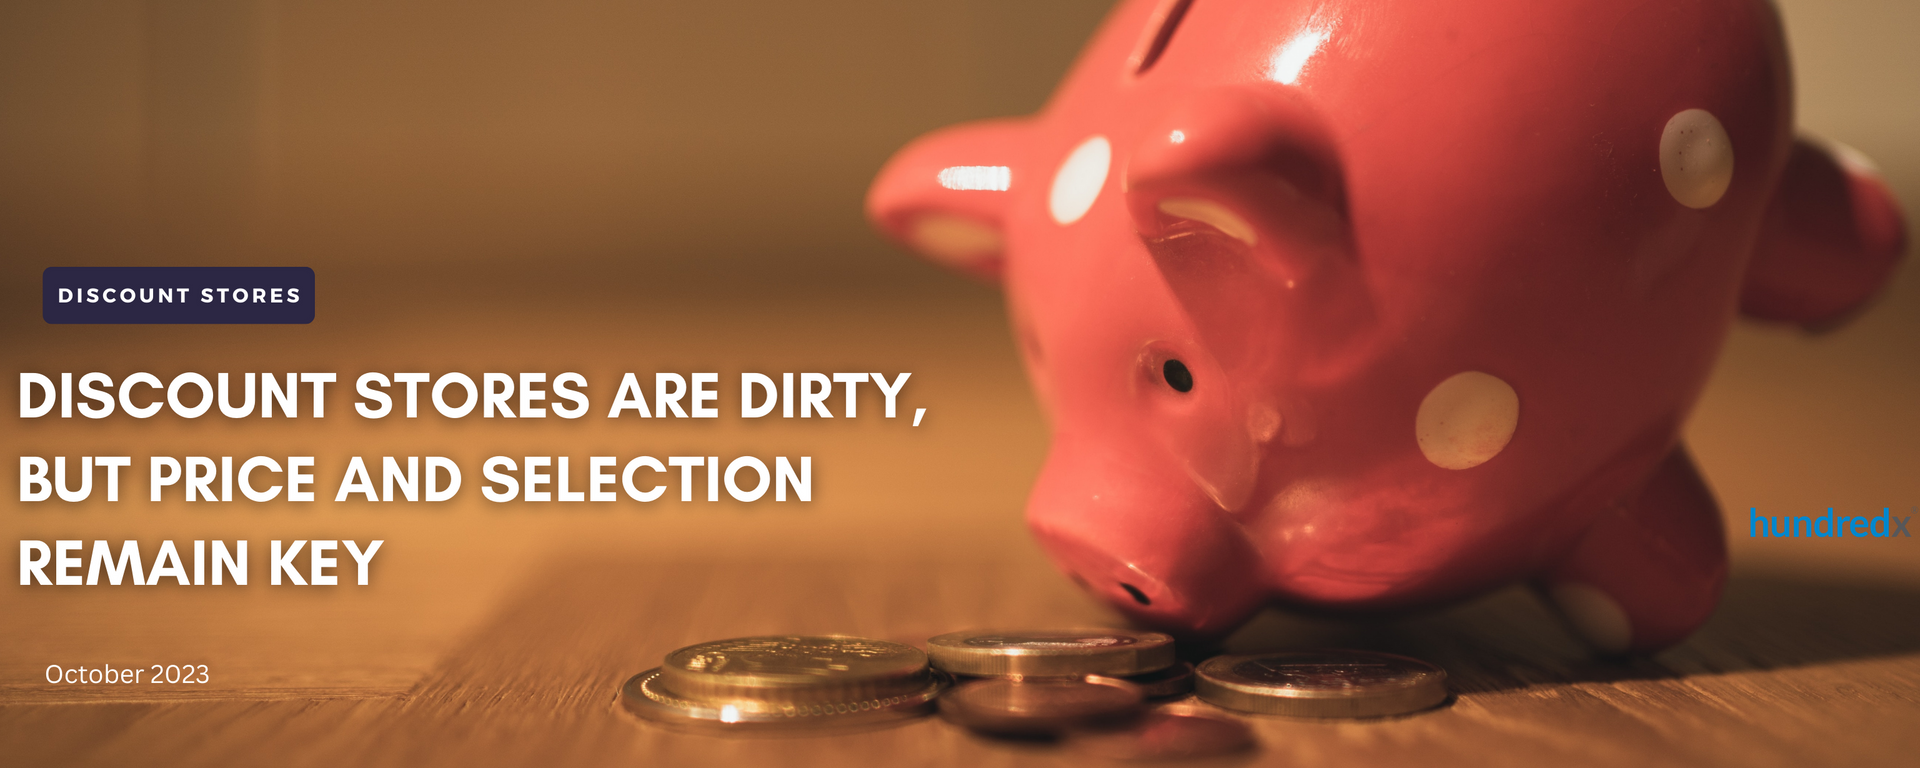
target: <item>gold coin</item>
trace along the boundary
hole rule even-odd
[[[684,699],[731,706],[740,711],[780,713],[795,707],[844,704],[850,702],[888,700],[924,689],[931,677],[926,653],[899,643],[846,636],[761,636],[714,641],[682,648],[666,655],[658,684],[673,695]]]
[[[1000,677],[1009,676],[1034,677],[1100,675],[1122,677],[1160,671],[1176,664],[1174,640],[1163,633],[1115,629],[1067,629],[1063,630],[972,631],[945,634],[929,639],[928,646],[933,665],[953,674]]]
[[[1048,678],[1044,679],[1025,679],[997,678],[977,680],[957,686],[939,699],[939,710],[945,719],[973,730],[991,734],[1026,735],[1049,734],[1128,716],[1137,713],[1145,697],[1137,686],[1115,678],[1088,677],[1083,679]]]
[[[708,732],[741,733],[804,731],[840,731],[873,727],[926,715],[934,709],[934,701],[949,684],[947,677],[937,672],[929,673],[920,689],[894,697],[805,705],[790,705],[774,709],[743,707],[735,703],[700,701],[678,696],[661,685],[663,669],[654,668],[632,677],[623,685],[618,700],[620,707],[637,717],[679,729]]]
[[[1408,713],[1438,705],[1448,697],[1445,670],[1426,662],[1398,655],[1350,650],[1309,650],[1277,653],[1218,656],[1199,664],[1195,687],[1201,698],[1218,706],[1248,712],[1309,717],[1376,717]]]

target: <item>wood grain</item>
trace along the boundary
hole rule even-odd
[[[453,765],[742,764],[1079,765],[1062,747],[978,739],[935,719],[869,733],[790,739],[728,739],[671,732],[641,724],[612,707],[617,685],[681,644],[758,633],[842,632],[913,642],[960,627],[1114,622],[1049,567],[1019,524],[1020,503],[1046,442],[991,293],[944,288],[904,297],[873,293],[666,301],[610,312],[606,301],[552,300],[502,318],[462,312],[497,276],[481,276],[439,314],[315,328],[310,348],[265,350],[239,330],[231,343],[157,354],[149,329],[98,329],[82,344],[10,340],[22,369],[70,370],[108,358],[131,370],[587,369],[596,381],[617,370],[807,370],[838,363],[913,372],[931,418],[918,431],[881,421],[772,425],[375,423],[352,421],[35,425],[0,436],[11,451],[163,453],[308,450],[323,456],[444,452],[467,461],[490,452],[773,452],[816,455],[823,479],[818,502],[791,508],[689,504],[590,510],[458,501],[439,507],[133,504],[16,507],[0,521],[8,536],[216,538],[383,537],[389,544],[373,585],[290,591],[273,588],[0,588],[0,749],[17,765]],[[1720,612],[1698,636],[1653,660],[1594,660],[1530,594],[1517,588],[1436,613],[1363,623],[1266,613],[1229,641],[1229,650],[1332,645],[1410,653],[1449,668],[1456,697],[1437,711],[1381,721],[1321,722],[1254,717],[1263,748],[1229,765],[1904,765],[1920,746],[1920,550],[1905,542],[1757,542],[1741,537],[1736,516],[1745,505],[1882,505],[1912,498],[1920,406],[1903,386],[1917,362],[1884,352],[1909,343],[1920,324],[1894,313],[1819,343],[1764,328],[1739,331],[1688,435],[1730,515],[1736,573]],[[34,678],[47,663],[95,663],[153,657],[202,658],[220,671],[220,684],[197,690],[48,686]],[[369,327],[403,321],[414,332],[367,344]],[[343,290],[379,306],[382,280]],[[556,341],[553,329],[595,329]],[[1920,294],[1910,276],[1897,294]],[[1836,447],[1808,457],[1803,444]]]
[[[22,764],[117,765],[132,763],[337,765],[720,764],[834,765],[856,763],[944,765],[1074,764],[1075,756],[1061,747],[982,740],[934,718],[879,732],[778,739],[740,739],[676,733],[631,719],[612,705],[618,684],[676,647],[705,639],[755,634],[843,632],[911,641],[968,626],[1055,625],[1113,621],[1033,558],[985,562],[864,562],[757,559],[674,562],[564,558],[542,570],[403,696],[279,700],[0,706],[0,740],[26,750]],[[1238,762],[1267,765],[1900,765],[1914,755],[1920,681],[1920,585],[1835,581],[1775,569],[1739,573],[1714,621],[1684,647],[1656,659],[1622,663],[1592,660],[1528,593],[1516,589],[1430,616],[1365,624],[1268,614],[1228,641],[1233,650],[1332,644],[1415,654],[1449,668],[1456,698],[1435,711],[1375,721],[1312,721],[1250,716],[1262,739],[1261,751]]]

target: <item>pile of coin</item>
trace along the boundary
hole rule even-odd
[[[1107,629],[1069,629],[1063,630],[972,631],[943,634],[927,641],[933,666],[955,676],[959,686],[940,700],[939,709],[948,720],[984,733],[1011,735],[1053,734],[1137,716],[1147,699],[1183,695],[1192,689],[1192,666],[1176,659],[1173,638],[1162,633]]]
[[[643,718],[676,726],[733,730],[772,727],[824,727],[863,726],[927,714],[950,679],[930,667],[926,653],[905,644],[847,636],[762,636],[715,641],[682,648],[667,655],[662,666],[635,675],[624,684],[619,702],[629,711]]]
[[[1311,650],[1211,657],[1197,666],[1177,659],[1173,639],[1161,633],[1117,629],[959,631],[930,638],[927,652],[899,643],[846,636],[778,636],[739,638],[692,645],[667,654],[661,666],[638,674],[625,683],[618,700],[625,709],[643,718],[672,725],[730,732],[870,726],[938,711],[947,721],[989,736],[1059,739],[1087,753],[1126,759],[1165,759],[1228,754],[1253,747],[1254,733],[1244,722],[1193,702],[1187,693],[1219,709],[1270,715],[1361,718],[1404,714],[1439,705],[1448,697],[1444,670],[1408,657],[1352,650]]]

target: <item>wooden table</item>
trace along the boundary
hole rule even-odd
[[[310,327],[174,329],[34,326],[30,296],[9,296],[6,349],[16,371],[292,371],[580,371],[609,384],[620,371],[914,371],[910,405],[929,408],[922,428],[882,419],[768,423],[387,421],[129,420],[15,423],[2,438],[10,454],[318,455],[336,473],[347,456],[540,454],[814,455],[817,480],[812,504],[494,505],[469,492],[447,504],[13,504],[0,521],[6,539],[384,538],[370,587],[116,587],[0,589],[0,752],[8,765],[1079,764],[1059,747],[986,741],[932,719],[871,733],[792,739],[728,739],[672,733],[639,724],[612,706],[618,684],[681,644],[758,633],[851,633],[912,642],[966,626],[1115,622],[1049,567],[1020,527],[1020,506],[1046,442],[991,292],[931,278],[635,298],[622,280],[526,282],[514,269],[474,269],[430,302],[406,301],[408,275],[351,264],[329,270],[327,319]],[[1593,660],[1531,595],[1517,588],[1436,613],[1363,624],[1266,613],[1230,640],[1231,649],[1334,644],[1408,653],[1446,666],[1457,696],[1440,710],[1365,723],[1254,718],[1263,746],[1232,765],[1896,765],[1920,753],[1920,544],[1905,541],[1753,543],[1733,527],[1735,574],[1720,612],[1693,640],[1660,656],[1622,664]],[[1725,508],[1909,507],[1920,502],[1920,399],[1915,396],[1920,285],[1910,270],[1893,296],[1858,326],[1822,340],[1764,328],[1739,331],[1688,432]],[[38,677],[47,664],[208,663],[214,682],[196,687],[50,686]]]

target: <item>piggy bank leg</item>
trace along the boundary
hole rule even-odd
[[[1679,642],[1701,625],[1711,613],[1726,581],[1726,546],[1718,506],[1683,447],[1676,447],[1659,465],[1638,495],[1604,512],[1564,558],[1535,583],[1585,640],[1603,653],[1651,653]]]

